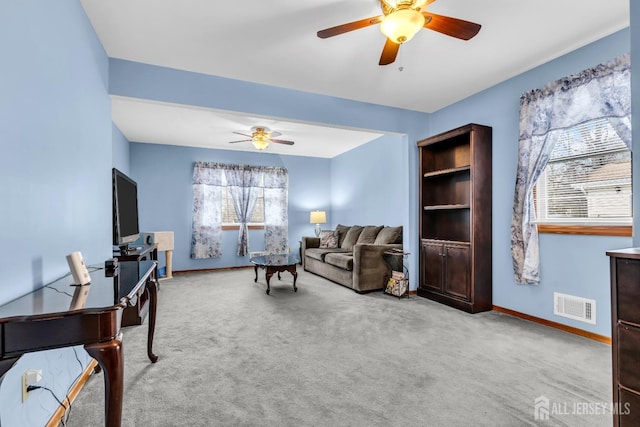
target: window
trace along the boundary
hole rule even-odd
[[[534,191],[537,221],[540,231],[555,231],[552,229],[545,229],[544,225],[570,225],[582,228],[594,226],[630,226],[632,222],[631,153],[607,119],[603,118],[590,121],[562,130],[550,156],[549,161],[536,184]]]
[[[631,109],[630,54],[624,54],[610,61],[549,83],[543,87],[526,92],[520,97],[520,126],[518,163],[511,228],[511,248],[515,279],[518,284],[535,284],[540,282],[539,232],[586,234],[631,235],[630,187]]]
[[[249,223],[240,224],[235,214],[233,197],[243,206],[242,211],[252,213],[251,221],[259,221],[254,228],[264,229],[264,250],[268,252],[285,253],[288,249],[288,169],[278,167],[240,165],[228,165],[212,162],[198,162],[194,163],[193,178],[193,217],[191,255],[192,259],[220,258],[222,254],[222,228],[234,228],[238,230],[237,256],[246,256],[249,252]],[[222,227],[225,222],[230,225]]]
[[[222,190],[222,222],[223,228],[228,229],[238,228],[240,222],[235,211],[234,204],[231,194],[227,186],[224,186]],[[250,228],[262,228],[264,225],[264,188],[260,188],[253,214],[248,224]]]

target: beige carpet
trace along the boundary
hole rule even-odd
[[[613,418],[607,414],[576,415],[574,408],[611,402],[610,346],[495,312],[470,315],[416,296],[400,299],[377,292],[362,295],[309,273],[299,271],[297,293],[293,292],[290,273],[283,273],[281,282],[273,276],[271,295],[266,295],[263,271],[255,284],[252,268],[229,271],[181,274],[161,283],[155,350],[160,360],[152,365],[145,356],[147,324],[124,329],[125,383],[123,426],[501,426],[610,426]],[[93,375],[73,404],[67,426],[99,426],[104,424],[103,374]],[[534,419],[534,400],[542,395],[549,399],[551,415],[548,422]]]

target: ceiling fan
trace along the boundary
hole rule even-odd
[[[347,23],[322,30],[317,32],[318,38],[327,38],[380,23],[381,32],[387,37],[378,65],[388,65],[395,61],[400,45],[408,41],[423,27],[450,36],[464,40],[469,40],[479,32],[481,25],[460,19],[435,14],[427,11],[426,7],[437,0],[380,0],[383,15],[381,15]]]
[[[255,147],[259,150],[263,150],[267,148],[270,142],[278,143],[288,145],[292,145],[295,143],[293,141],[283,140],[273,138],[281,135],[281,133],[272,131],[268,128],[263,126],[256,126],[251,129],[251,134],[247,134],[239,132],[233,132],[233,133],[245,136],[251,139],[246,139],[235,141],[230,141],[229,143],[247,142],[251,141]]]

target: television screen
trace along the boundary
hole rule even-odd
[[[113,167],[113,244],[125,249],[129,243],[138,240],[139,236],[138,210],[137,195],[137,183],[120,171]]]

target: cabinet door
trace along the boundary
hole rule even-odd
[[[640,324],[640,310],[638,310],[638,301],[640,301],[640,286],[638,286],[638,277],[640,277],[640,260],[634,259],[628,259],[618,258],[616,261],[616,274],[617,280],[616,284],[617,302],[617,313],[613,313],[620,320],[631,323]]]
[[[618,338],[617,342],[618,366],[618,380],[619,384],[640,393],[640,372],[638,369],[638,355],[640,347],[640,328],[618,322],[617,327]]]
[[[470,266],[469,247],[460,245],[444,245],[445,257],[444,271],[445,269],[444,293],[467,300],[471,300],[470,289]]]
[[[421,246],[421,287],[440,292],[442,291],[442,274],[443,244],[436,242],[422,241]]]

